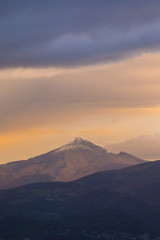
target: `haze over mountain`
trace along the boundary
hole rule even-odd
[[[8,188],[35,182],[58,181],[69,181],[74,180],[93,173],[110,169],[117,169],[145,162],[145,161],[141,159],[124,152],[120,152],[119,154],[108,153],[106,149],[103,148],[81,138],[76,138],[75,140],[61,147],[36,157],[26,160],[8,163],[9,164],[0,165],[0,189]]]
[[[112,144],[110,144],[106,145],[107,149],[112,152],[118,153],[120,151],[126,151],[130,153],[138,156],[145,159],[156,160],[160,159],[160,133],[159,133],[152,135],[148,135],[140,136],[136,138],[133,138],[123,142]]]

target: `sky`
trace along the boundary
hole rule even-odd
[[[145,153],[145,146],[140,153],[141,144],[146,145],[143,136],[157,136],[160,132],[160,24],[160,1],[156,0],[80,0],[44,0],[0,0],[0,7],[0,163],[24,159],[46,152],[73,140],[77,137],[82,137],[103,146],[109,146],[136,139],[142,139],[141,143],[133,146],[128,148],[130,152],[138,154],[147,158],[154,158],[155,154]],[[155,139],[160,143],[160,137]]]

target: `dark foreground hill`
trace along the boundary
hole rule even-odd
[[[9,188],[35,182],[68,181],[74,180],[93,173],[110,169],[118,169],[137,164],[141,163],[145,161],[136,157],[123,152],[117,154],[109,153],[103,148],[80,138],[74,139],[74,141],[59,148],[42,155],[26,160],[0,165],[0,189]]]
[[[52,220],[54,223],[59,222],[71,227],[77,227],[111,231],[142,232],[148,231],[151,232],[155,231],[160,228],[160,212],[159,208],[153,205],[132,196],[114,191],[111,191],[104,188],[95,190],[88,187],[79,187],[77,190],[77,184],[50,183],[43,183],[41,184],[36,184],[24,186],[16,189],[13,189],[0,192],[1,215],[0,218],[2,221],[7,218],[11,219],[21,217],[29,218],[37,220],[50,221]]]
[[[156,161],[154,161],[136,165],[134,166],[114,171],[106,171],[97,173],[89,176],[85,178],[80,179],[80,183],[84,185],[93,186],[98,188],[100,187],[114,190],[119,192],[128,194],[151,203],[155,205],[160,206],[160,160]]]
[[[0,199],[1,213],[0,218],[2,222],[7,218],[12,219],[20,217],[33,219],[31,221],[44,221],[45,223],[52,222],[53,226],[59,223],[59,227],[89,229],[101,231],[109,231],[139,233],[148,232],[160,234],[160,190],[160,161],[150,162],[118,170],[114,170],[97,173],[72,182],[63,182],[39,183],[27,185],[12,189],[0,191]]]

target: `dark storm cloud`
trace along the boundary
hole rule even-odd
[[[91,63],[99,61],[115,60],[140,51],[150,51],[158,49],[160,45],[160,1],[156,0],[93,0],[59,0],[13,0],[2,0],[0,3],[0,67],[31,66],[47,66],[52,65],[59,66]]]

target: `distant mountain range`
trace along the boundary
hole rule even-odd
[[[118,169],[137,164],[145,162],[145,161],[141,159],[131,155],[124,152],[120,152],[119,154],[109,153],[108,154],[107,150],[88,141],[84,140],[80,138],[76,138],[74,141],[61,147],[49,152],[33,158],[26,160],[18,161],[0,165],[0,189],[9,188],[35,182],[42,182],[61,181],[65,182],[70,181],[89,175],[93,173],[110,169]]]
[[[0,198],[1,214],[0,218],[3,223],[5,218],[15,218],[21,216],[26,218],[37,219],[48,221],[52,219],[53,223],[58,223],[64,226],[87,228],[104,231],[122,231],[135,233],[138,232],[144,233],[145,232],[160,234],[160,165],[160,161],[156,161],[154,162],[149,162],[118,170],[112,170],[96,173],[86,177],[70,182],[64,182],[36,183],[12,189],[0,191]]]

